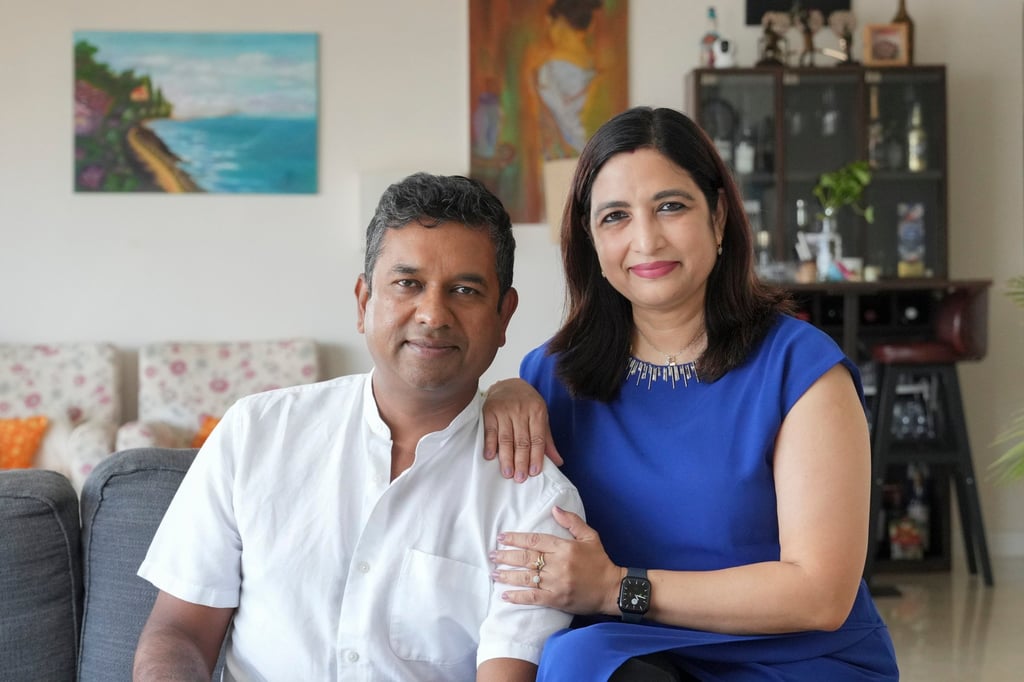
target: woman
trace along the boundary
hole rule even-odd
[[[861,577],[866,552],[870,477],[869,440],[858,371],[827,335],[789,316],[785,295],[762,286],[753,274],[751,237],[737,188],[706,134],[675,110],[636,108],[615,117],[596,132],[581,155],[563,221],[562,246],[569,301],[567,320],[553,338],[523,359],[521,375],[533,388],[515,379],[492,387],[488,402],[489,453],[501,442],[530,442],[529,413],[537,424],[536,388],[546,402],[552,437],[565,461],[563,469],[582,494],[590,526],[569,512],[552,511],[576,540],[510,532],[500,536],[495,580],[528,590],[509,590],[504,598],[516,603],[552,605],[580,615],[577,628],[555,635],[546,645],[538,680],[605,680],[629,658],[665,651],[677,669],[699,679],[898,680],[893,644]],[[526,448],[520,448],[518,467],[523,470]]]

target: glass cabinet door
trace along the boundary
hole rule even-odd
[[[753,227],[759,276],[768,280],[808,282],[820,276],[806,259],[819,242],[821,208],[812,191],[823,173],[835,171],[853,161],[867,161],[873,173],[861,205],[872,206],[875,219],[870,223],[846,206],[837,213],[829,248],[843,265],[840,277],[853,280],[944,278],[948,277],[945,67],[939,66],[871,68],[846,66],[826,68],[699,69],[692,72],[688,90],[691,114],[713,141],[740,186]]]
[[[813,189],[822,173],[834,171],[861,157],[861,119],[859,112],[860,73],[856,71],[808,69],[785,72],[782,77],[783,126],[782,131],[784,205],[783,216],[784,249],[779,257],[794,259],[799,232],[816,232],[821,230],[819,216],[821,208],[813,193]],[[839,240],[836,245],[838,257],[855,255],[859,218],[851,211],[840,211],[836,218]]]
[[[943,278],[947,276],[945,137],[945,87],[942,69],[869,69],[864,72],[865,104],[869,131],[866,140],[866,157],[873,168],[873,179],[867,190],[867,201],[875,208],[875,223],[865,226],[862,248],[866,266],[877,268],[880,278]]]
[[[703,71],[699,73],[695,120],[708,134],[739,185],[753,232],[759,259],[766,263],[774,260],[774,252],[779,246],[774,238],[778,212],[777,164],[776,79],[772,72],[737,69],[725,71]]]

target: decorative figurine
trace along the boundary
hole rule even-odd
[[[824,26],[824,18],[820,10],[814,9],[807,9],[797,4],[793,9],[794,21],[803,35],[803,48],[799,55],[799,66],[814,66],[814,58],[816,51],[814,44],[813,35]]]
[[[852,11],[838,10],[830,14],[828,20],[829,27],[839,40],[840,51],[822,49],[823,53],[836,59],[839,64],[857,64],[852,55],[852,44],[853,34],[856,27],[856,18]]]
[[[792,27],[790,16],[787,12],[770,11],[765,13],[762,18],[763,35],[759,38],[759,59],[756,66],[760,67],[767,66],[785,66],[788,61],[788,42],[783,35]]]

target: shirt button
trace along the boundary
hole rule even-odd
[[[358,569],[361,573],[365,573],[364,574],[369,572],[370,568],[369,564],[366,562],[360,562],[358,565]]]
[[[357,662],[359,658],[359,654],[354,651],[348,651],[347,658],[349,662],[353,663]]]
[[[379,474],[374,476],[374,483],[378,485],[383,485],[385,482],[384,476]]]

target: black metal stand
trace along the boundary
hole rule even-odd
[[[991,587],[994,582],[967,430],[956,366],[952,363],[934,364],[893,364],[879,363],[878,390],[872,425],[872,472],[870,541],[864,574],[874,596],[891,596],[900,594],[896,589],[872,584],[871,580],[881,531],[877,520],[881,508],[883,484],[889,465],[916,462],[939,465],[936,469],[947,472],[955,487],[968,568],[971,574],[977,574],[980,561],[984,585]],[[936,383],[941,414],[944,418],[944,437],[932,448],[901,448],[892,436],[893,414],[899,378],[902,372],[925,376]]]

